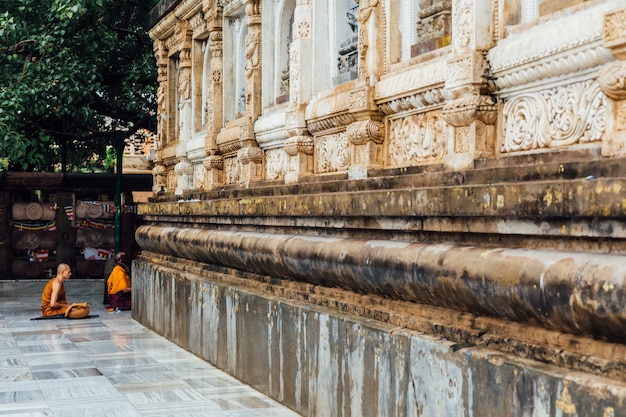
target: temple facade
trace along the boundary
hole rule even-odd
[[[626,3],[614,0],[163,0],[150,15],[158,77],[158,132],[153,171],[153,199],[138,208],[145,222],[135,234],[143,253],[133,264],[133,318],[305,416],[587,416],[615,417],[626,413]]]

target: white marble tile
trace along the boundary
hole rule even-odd
[[[132,320],[130,312],[108,313],[99,302],[92,302],[92,313],[100,317],[83,320],[29,320],[38,315],[39,300],[24,298],[13,298],[7,304],[4,299],[0,303],[0,415],[42,417],[148,417],[173,416],[182,417],[297,417],[294,413],[239,381]]]

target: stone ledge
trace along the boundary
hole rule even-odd
[[[153,267],[164,268],[181,273],[187,279],[204,279],[216,284],[256,293],[265,297],[275,297],[281,300],[308,304],[330,309],[341,314],[347,314],[391,325],[390,334],[406,329],[420,332],[449,341],[453,350],[468,348],[484,348],[514,355],[518,357],[626,382],[626,346],[539,327],[535,325],[488,317],[427,305],[395,300],[375,295],[365,295],[341,289],[264,276],[153,253],[145,252],[138,262],[149,262]]]
[[[556,349],[554,359],[562,358],[570,368],[557,367],[542,362],[525,359],[516,349],[530,344],[519,337],[503,338],[507,343],[489,345],[503,349],[512,341],[510,354],[473,344],[471,340],[450,339],[472,324],[472,316],[421,306],[378,317],[382,319],[400,319],[436,330],[435,336],[379,320],[363,318],[360,312],[377,311],[377,306],[367,306],[373,299],[331,289],[297,284],[243,274],[236,271],[146,253],[134,265],[133,318],[188,350],[304,415],[329,415],[335,409],[339,416],[362,415],[393,415],[552,415],[559,410],[582,416],[601,415],[625,415],[626,386],[611,369],[600,370],[607,360],[596,362],[594,376],[574,370],[580,358],[584,367],[594,368],[596,356],[571,355],[568,349]],[[590,352],[611,355],[623,362],[623,347],[564,336],[553,338],[574,350],[598,343]],[[532,327],[509,327],[507,322],[489,328],[482,336],[501,330],[520,336],[533,336]],[[289,292],[309,297],[300,301],[287,298]],[[395,311],[393,305],[384,305],[382,310]]]

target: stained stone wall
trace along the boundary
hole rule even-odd
[[[159,140],[155,159],[153,199],[139,208],[146,223],[135,234],[144,251],[133,268],[135,318],[304,415],[615,416],[623,414],[626,374],[625,229],[626,152],[625,91],[626,10],[622,1],[384,0],[182,0],[157,6],[151,30],[159,74]]]

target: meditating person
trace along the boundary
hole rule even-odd
[[[64,263],[60,263],[57,268],[57,272],[56,276],[50,279],[44,288],[42,295],[42,306],[41,304],[42,317],[60,316],[64,316],[67,309],[71,306],[67,303],[66,296],[63,282],[70,278],[72,274],[70,266]]]
[[[115,310],[118,311],[131,310],[131,283],[127,263],[128,261],[126,253],[121,252],[115,255],[116,264],[108,278],[107,282],[107,286],[110,303],[107,307],[107,310],[111,311]]]

